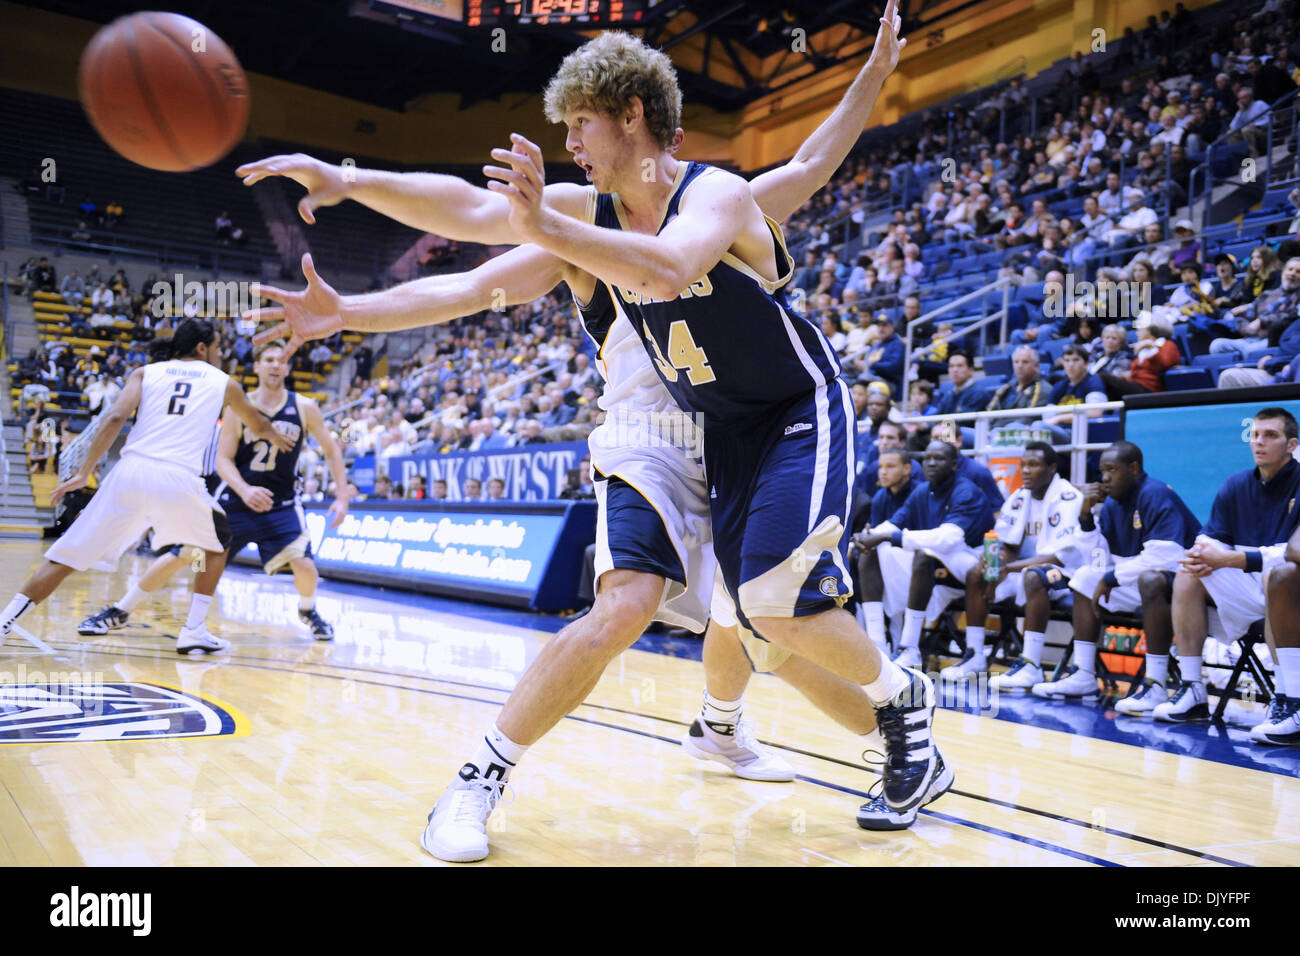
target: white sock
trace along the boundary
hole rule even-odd
[[[1179,663],[1182,680],[1199,684],[1203,681],[1202,670],[1203,657],[1199,656],[1188,656],[1180,657]]]
[[[300,612],[305,612],[314,609],[315,603],[315,595],[305,596],[299,595],[299,608]]]
[[[1282,693],[1281,686],[1288,689],[1284,696],[1290,696],[1292,692],[1300,690],[1300,648],[1277,647],[1278,663],[1276,670],[1279,678],[1278,685],[1278,693]]]
[[[704,693],[704,701],[701,711],[701,718],[708,729],[712,730],[714,725],[724,725],[733,727],[739,721],[742,710],[743,697],[732,701],[712,697],[706,689]]]
[[[1024,634],[1023,657],[1030,661],[1037,666],[1041,666],[1042,653],[1045,643],[1045,632],[1026,631]]]
[[[1149,653],[1146,657],[1146,676],[1162,686],[1166,685],[1169,659],[1169,654],[1158,655]]]
[[[33,601],[24,594],[18,593],[0,613],[0,630],[4,629],[13,623],[34,605]]]
[[[473,779],[474,776],[498,779],[505,783],[511,772],[529,748],[516,743],[502,733],[495,723],[480,741],[474,754],[465,766],[474,768],[474,773],[467,777],[465,767],[461,771],[461,779]]]
[[[202,627],[212,599],[212,595],[202,595],[197,593],[192,595],[191,603],[185,625],[185,629],[192,630]]]
[[[133,611],[140,602],[146,597],[148,592],[141,591],[137,586],[132,586],[130,589],[119,601],[115,602],[115,606],[121,610],[129,613]]]
[[[869,638],[878,647],[883,648],[887,646],[887,638],[883,606],[883,602],[864,602],[865,626]]]
[[[864,690],[874,705],[881,706],[892,700],[909,685],[912,679],[910,674],[882,654],[881,659],[881,670],[876,680],[864,685]]]
[[[1288,696],[1286,689],[1288,685],[1285,679],[1285,674],[1281,665],[1282,655],[1278,653],[1277,660],[1272,661],[1273,665],[1274,690],[1276,695],[1283,697]]]
[[[1074,643],[1073,662],[1079,670],[1091,674],[1095,673],[1095,662],[1096,646],[1095,642],[1081,641],[1076,639]]]
[[[924,622],[924,610],[915,610],[908,608],[905,613],[903,634],[901,647],[906,648],[919,648],[919,641]]]
[[[968,625],[966,628],[966,647],[977,655],[984,653],[985,641],[985,627],[976,627]]]

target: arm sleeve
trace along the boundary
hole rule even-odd
[[[1144,542],[1142,551],[1136,556],[1116,559],[1113,574],[1113,581],[1120,586],[1135,585],[1143,572],[1150,571],[1174,571],[1185,553],[1185,549],[1180,542],[1150,537]]]
[[[906,530],[902,532],[902,546],[911,549],[949,550],[958,546],[964,541],[965,533],[964,529],[956,524],[947,521],[934,529],[919,531]]]

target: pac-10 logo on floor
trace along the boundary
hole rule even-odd
[[[154,683],[46,683],[0,684],[0,744],[12,744],[239,735],[247,734],[247,720],[240,714],[199,697]]]

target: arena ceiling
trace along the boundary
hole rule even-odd
[[[505,52],[492,50],[484,31],[451,20],[398,16],[380,0],[172,0],[160,5],[134,0],[18,0],[28,6],[102,23],[136,10],[162,7],[193,17],[213,29],[230,44],[248,70],[399,111],[418,96],[434,93],[460,94],[463,108],[508,94],[540,91],[562,57],[586,39],[582,32],[556,24],[511,27]],[[658,0],[647,12],[638,32],[675,58],[687,100],[725,111],[736,109],[814,71],[848,58],[841,49],[860,55],[863,42],[874,36],[883,4],[861,0]],[[936,6],[933,0],[908,0],[905,29],[922,27]],[[790,35],[795,26],[806,30],[806,49],[792,53]],[[949,0],[941,4],[943,16],[980,1]]]

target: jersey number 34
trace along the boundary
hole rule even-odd
[[[657,342],[651,334],[648,325],[643,322],[646,340],[652,344],[655,361],[665,379],[671,382],[677,381],[679,370],[686,371],[690,385],[701,385],[716,381],[716,376],[703,349],[696,344],[684,319],[673,321],[669,329],[668,346],[668,356],[672,361],[665,357]]]

